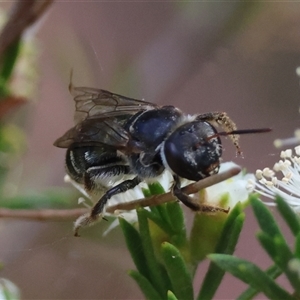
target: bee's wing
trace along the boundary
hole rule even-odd
[[[122,123],[119,122],[118,118],[113,118],[99,119],[93,118],[95,119],[87,119],[79,123],[75,126],[69,130],[61,137],[54,142],[54,145],[61,148],[69,148],[73,143],[77,144],[81,146],[86,145],[90,145],[105,144],[113,147],[117,149],[121,149],[126,148],[127,144],[130,139],[129,133],[123,128]]]
[[[70,90],[74,98],[76,108],[75,117],[74,115],[75,125],[87,119],[98,119],[111,117],[115,117],[125,115],[132,115],[136,113],[141,110],[150,110],[158,106],[152,103],[130,98],[116,94],[110,92],[105,90],[85,87],[75,87],[70,84]]]
[[[127,151],[139,151],[139,146],[133,145],[129,146],[130,135],[123,127],[124,123],[133,115],[140,111],[153,109],[158,107],[157,105],[140,100],[130,98],[99,89],[84,87],[74,87],[71,82],[69,89],[74,97],[76,108],[74,119],[76,125],[65,133],[64,135],[55,141],[54,145],[63,148],[67,148],[75,143],[79,145],[92,145],[103,144]],[[134,150],[129,148],[134,146]]]

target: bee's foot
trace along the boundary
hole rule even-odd
[[[102,214],[95,216],[93,216],[89,213],[88,213],[81,216],[75,221],[74,226],[74,236],[78,237],[80,236],[79,233],[80,228],[89,226],[93,225],[98,221],[102,219],[100,218],[102,215]]]

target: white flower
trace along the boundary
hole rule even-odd
[[[144,196],[142,188],[147,188],[147,183],[141,183],[133,189],[121,194],[116,195],[109,200],[109,205],[113,205],[115,204],[127,202],[137,199],[143,198]],[[155,182],[159,182],[165,191],[169,191],[170,187],[172,183],[173,179],[169,171],[165,170],[160,177],[156,178]],[[132,224],[137,222],[137,215],[136,210],[132,210],[128,211],[115,211],[114,215],[118,217],[122,217],[127,221]],[[110,225],[103,234],[103,236],[107,235],[110,231],[119,225],[118,219],[115,219]]]
[[[296,129],[294,133],[294,137],[287,138],[285,139],[276,139],[274,142],[274,146],[277,148],[285,147],[293,145],[296,145],[300,143],[300,129]]]
[[[218,206],[221,205],[222,207],[226,206],[232,208],[238,202],[247,202],[249,194],[253,191],[253,186],[248,184],[248,180],[254,180],[255,178],[254,174],[245,174],[241,171],[239,174],[231,178],[214,185],[205,189],[205,203],[214,205]],[[163,187],[165,191],[169,191],[170,188],[173,182],[173,179],[170,173],[166,171],[161,177],[156,179]],[[137,222],[136,209],[131,211],[121,212],[120,214],[118,211],[118,216],[124,217],[128,222],[133,223]],[[228,162],[220,164],[220,173],[228,170],[238,165],[232,162]],[[109,231],[118,226],[118,222],[116,219],[103,234],[106,235]],[[114,197],[114,201],[124,201],[123,194],[121,194]],[[193,182],[183,179],[182,182],[182,186],[185,186]],[[126,201],[142,198],[140,195],[136,194],[136,196]],[[134,192],[137,193],[140,187],[136,187]],[[221,201],[225,199],[227,201]],[[120,197],[119,199],[116,197]]]
[[[208,204],[213,204],[218,206],[227,207],[233,208],[237,202],[247,202],[249,194],[253,191],[253,186],[249,185],[249,180],[254,180],[255,178],[254,174],[247,174],[240,172],[239,174],[219,183],[209,187],[205,191],[205,202]],[[219,173],[223,172],[237,166],[235,163],[231,162],[221,163]]]
[[[111,206],[119,203],[123,203],[131,201],[137,199],[143,198],[144,196],[142,189],[147,189],[148,187],[147,183],[143,182],[139,184],[139,185],[132,189],[120,194],[113,196],[109,201],[109,205]],[[170,187],[173,182],[173,180],[172,176],[169,171],[165,170],[160,176],[155,178],[156,179],[152,181],[155,182],[159,182],[165,191],[169,191]]]
[[[122,193],[116,195],[109,199],[108,204],[110,206],[116,205],[116,204],[129,202],[137,199],[144,198],[143,189],[147,189],[148,185],[144,182],[142,182],[134,188]],[[72,184],[85,198],[81,197],[78,200],[78,204],[82,204],[86,206],[92,207],[86,203],[86,198],[91,201],[92,205],[93,204],[100,199],[101,194],[97,193],[91,194],[85,190],[83,185],[76,182],[70,176],[66,174],[64,178],[64,182]],[[169,171],[166,170],[163,174],[156,178],[154,182],[159,182],[165,191],[168,191],[173,181],[173,179]],[[122,181],[117,181],[110,187],[114,187]],[[186,185],[191,182],[186,181],[183,185],[184,186]],[[110,216],[112,214],[106,213]],[[128,176],[126,179],[130,179]]]
[[[248,182],[251,178],[252,182],[256,177],[252,174],[245,174],[241,173],[231,178],[207,188],[205,191],[205,203],[225,207],[233,207],[238,202],[243,202],[247,201],[249,195],[253,190],[253,185],[249,185]],[[143,188],[149,188],[145,182],[141,183],[133,189],[127,191],[114,196],[108,201],[108,208],[117,204],[129,202],[138,199],[144,198]],[[107,212],[103,212],[106,215],[121,217],[125,218],[128,222],[133,223],[137,222],[137,215],[136,210],[130,210],[128,211],[116,211],[112,214]],[[169,191],[173,183],[173,176],[166,170],[161,176],[155,179],[155,181],[160,183],[165,191]],[[67,174],[64,181],[71,183],[86,197],[97,201],[100,197],[96,198],[92,195],[88,195],[82,186],[71,180]],[[237,165],[232,162],[220,164],[220,172],[223,172],[237,166]],[[118,221],[116,218],[110,225],[104,233],[105,235],[118,225]],[[193,182],[183,179],[181,186],[183,187]],[[79,199],[79,203],[89,206],[81,196]],[[120,182],[116,182],[114,185],[118,184]]]
[[[300,146],[294,147],[294,152],[290,149],[281,152],[281,160],[275,163],[273,170],[266,168],[262,170],[257,170],[256,174],[257,182],[250,182],[254,186],[254,190],[262,195],[267,197],[273,200],[277,194],[278,195],[281,196],[296,212],[300,212]],[[266,202],[267,205],[275,206],[275,202]],[[276,173],[282,173],[281,178],[276,177]]]
[[[148,187],[147,183],[141,182],[138,186],[123,193],[118,194],[109,199],[108,206],[112,206],[120,203],[124,203],[132,201],[138,199],[144,198],[143,189],[147,189]],[[78,204],[81,204],[89,208],[91,208],[95,202],[100,199],[100,194],[88,194],[83,185],[80,184],[71,179],[69,175],[65,175],[64,180],[66,183],[70,183],[85,197],[80,197],[78,200]],[[125,218],[128,222],[133,223],[137,222],[137,215],[136,210],[122,211],[117,210],[112,214],[104,211],[102,216],[106,215]],[[173,179],[169,171],[166,170],[161,176],[155,178],[155,182],[159,182],[165,191],[169,191],[171,185],[173,181]],[[103,234],[104,236],[119,224],[118,219],[114,220]],[[122,181],[116,181],[112,187],[120,183]],[[190,182],[184,182],[183,186],[189,183]],[[87,203],[87,198],[91,204]]]
[[[0,299],[3,300],[15,299],[16,300],[21,298],[20,296],[20,292],[18,288],[15,284],[8,280],[3,278],[0,278]]]

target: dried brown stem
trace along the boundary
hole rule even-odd
[[[39,19],[46,10],[54,0],[18,0],[13,6],[9,16],[9,19],[3,29],[0,36],[0,58],[2,57],[8,47],[9,47],[18,40],[25,30],[32,25],[35,21]]]
[[[88,212],[88,209],[83,208],[71,209],[51,209],[29,210],[24,210],[6,209],[2,208],[0,211],[0,218],[8,218],[32,220],[41,221],[59,221],[74,220],[84,214]],[[119,204],[106,207],[106,212],[113,213],[117,210],[131,210],[140,207],[152,206],[168,202],[174,201],[174,197],[171,192],[165,194],[153,196]],[[213,185],[220,182],[228,179],[238,174],[242,170],[238,167],[234,167],[226,171],[206,178],[195,183],[193,183],[183,188],[184,193],[191,194],[197,193],[202,189]]]
[[[84,208],[70,209],[35,209],[31,210],[23,209],[12,209],[0,208],[0,218],[10,218],[27,220],[42,221],[62,221],[73,220],[84,214],[88,212],[88,209]]]
[[[132,201],[124,203],[120,203],[116,205],[107,207],[106,212],[113,213],[117,210],[130,210],[134,209],[138,207],[142,207],[158,205],[164,203],[174,201],[174,197],[171,192],[169,192],[161,195],[157,195],[146,198],[139,199]],[[241,167],[234,167],[226,171],[206,178],[199,181],[191,184],[183,188],[182,191],[187,194],[194,194],[205,188],[213,185],[223,181],[236,175],[241,171]]]

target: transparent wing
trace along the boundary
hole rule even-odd
[[[130,98],[116,94],[100,89],[84,87],[74,87],[71,82],[69,89],[74,98],[76,109],[74,117],[75,122],[75,126],[69,130],[61,137],[55,141],[54,145],[61,148],[67,148],[75,143],[79,145],[90,145],[103,144],[127,151],[139,151],[139,147],[137,141],[133,146],[132,142],[129,147],[130,135],[124,128],[124,125],[129,118],[140,111],[154,109],[158,106],[149,102]],[[131,146],[135,149],[130,149]]]
[[[116,148],[117,149],[121,149],[126,147],[130,139],[128,132],[123,128],[122,123],[116,118],[107,118],[105,119],[87,119],[81,122],[69,130],[61,137],[55,141],[54,145],[61,148],[66,148],[70,147],[74,143],[82,145],[90,145],[105,144]]]
[[[75,125],[87,119],[92,119],[96,118],[98,119],[114,117],[125,115],[132,115],[136,113],[141,110],[148,110],[156,108],[158,106],[152,103],[130,98],[116,94],[110,92],[105,90],[85,87],[75,87],[72,85],[70,85],[70,89],[71,93],[74,97],[76,107],[76,111],[74,117]]]

